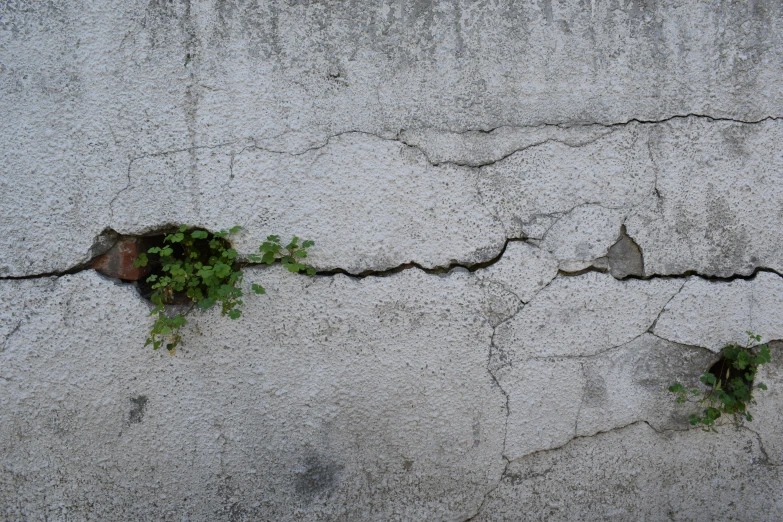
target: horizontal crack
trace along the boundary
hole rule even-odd
[[[491,266],[500,260],[504,255],[509,243],[516,242],[525,242],[527,238],[507,238],[499,253],[495,256],[488,260],[471,264],[467,264],[455,262],[446,265],[429,268],[423,266],[415,262],[408,262],[389,269],[381,270],[366,270],[357,273],[353,273],[341,268],[317,271],[315,275],[324,276],[331,276],[339,274],[354,278],[361,279],[368,277],[385,277],[410,269],[417,269],[429,274],[440,274],[447,273],[456,268],[463,268],[471,272]],[[259,266],[260,264],[253,263],[245,266]]]
[[[713,121],[722,121],[741,124],[759,124],[768,121],[775,121],[783,119],[783,115],[779,116],[766,116],[762,118],[754,120],[743,120],[735,118],[711,116],[710,115],[694,113],[689,113],[685,114],[675,114],[660,119],[652,120],[647,120],[639,118],[631,118],[625,121],[608,123],[604,122],[574,121],[576,122],[543,122],[524,125],[502,125],[497,127],[485,128],[467,129],[456,131],[445,129],[436,129],[440,132],[456,134],[467,134],[471,133],[484,134],[490,134],[501,129],[537,129],[549,127],[555,127],[564,129],[595,126],[602,127],[620,127],[635,123],[647,125],[660,124],[679,119],[695,118],[706,119]]]
[[[652,274],[644,276],[630,275],[617,279],[622,281],[627,280],[639,280],[646,281],[660,279],[680,279],[694,276],[708,281],[723,282],[731,282],[737,280],[754,280],[757,275],[762,272],[775,274],[783,278],[783,274],[774,269],[767,267],[756,267],[752,273],[748,274],[734,274],[730,276],[718,276],[706,274],[702,274],[695,270],[691,270],[676,274]],[[576,277],[590,272],[607,273],[608,269],[591,266],[581,270],[572,272],[559,270],[557,275],[565,277]]]
[[[473,163],[448,161],[432,162],[423,147],[409,143],[402,138],[407,129],[399,129],[392,138],[392,133],[385,135],[374,132],[356,129],[337,132],[326,137],[318,144],[294,151],[283,150],[259,145],[259,141],[276,139],[283,135],[266,138],[252,139],[253,145],[243,148],[236,156],[240,155],[247,150],[260,150],[274,154],[280,154],[294,157],[327,147],[333,139],[346,135],[355,134],[371,136],[381,140],[397,142],[420,152],[431,166],[449,165],[474,168],[479,168],[494,164],[518,152],[552,141],[574,147],[578,147],[599,139],[604,136],[599,136],[584,143],[574,144],[551,138],[542,140],[514,150],[490,161]],[[567,122],[555,123],[545,122],[527,125],[504,125],[487,129],[470,129],[455,131],[427,127],[414,130],[428,130],[459,135],[472,133],[489,134],[504,128],[515,129],[540,129],[551,127],[562,129],[589,127],[615,128],[633,124],[650,125],[661,124],[678,119],[697,118],[720,122],[727,122],[750,125],[781,120],[783,116],[769,116],[756,120],[744,120],[691,113],[683,115],[674,115],[658,120],[646,120],[634,118],[621,122],[604,123],[600,122]],[[200,149],[213,149],[236,144],[240,139],[212,145],[202,145],[145,154],[130,158],[128,177],[129,184],[119,192],[112,201],[116,200],[117,196],[130,187],[130,169],[133,162],[144,158],[157,157],[183,152],[190,152]]]

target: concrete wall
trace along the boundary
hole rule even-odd
[[[772,343],[773,362],[758,377],[770,387],[757,395],[753,421],[707,433],[687,426],[688,407],[676,405],[665,387],[677,380],[695,382],[726,342],[743,341],[747,329],[770,341],[783,340],[783,7],[777,0],[603,0],[473,1],[7,0],[0,7],[0,518],[13,520],[783,520],[783,344]],[[106,248],[104,230],[137,236],[182,223],[214,230],[243,225],[234,247],[247,256],[267,234],[312,238],[313,279],[277,268],[248,267],[244,283],[263,282],[269,294],[247,297],[244,317],[234,323],[212,311],[194,316],[174,357],[142,347],[153,320],[136,287],[88,269],[90,259]]]

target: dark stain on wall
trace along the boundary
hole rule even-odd
[[[308,499],[324,494],[329,495],[339,482],[339,475],[344,467],[320,455],[309,455],[304,460],[302,470],[297,473],[295,481],[295,489],[296,493]]]
[[[129,417],[128,424],[141,423],[143,419],[148,399],[145,395],[140,395],[137,397],[131,397],[130,400],[134,405],[131,409],[129,413]]]

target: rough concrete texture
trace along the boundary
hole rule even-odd
[[[623,428],[589,438],[579,438],[556,450],[536,453],[511,463],[498,487],[488,497],[475,521],[512,520],[593,520],[598,521],[657,520],[779,520],[783,515],[783,501],[779,493],[782,468],[769,462],[755,434],[745,429],[726,429],[720,437],[697,430],[686,432],[657,432],[642,421]]]
[[[690,277],[680,291],[666,306],[655,325],[653,332],[660,337],[676,342],[704,347],[717,352],[728,343],[738,343],[744,345],[748,340],[746,332],[750,331],[763,337],[765,341],[783,338],[783,322],[780,315],[780,307],[783,302],[783,277],[771,272],[761,272],[749,280],[738,279],[728,282],[707,281],[698,277]]]
[[[184,347],[173,357],[141,348],[149,324],[148,307],[131,286],[119,285],[92,272],[37,281],[5,281],[4,309],[28,294],[43,294],[6,337],[0,365],[3,467],[0,494],[5,518],[168,518],[277,520],[305,518],[396,519],[463,519],[475,512],[484,495],[501,476],[506,400],[486,370],[487,348],[492,331],[480,313],[482,294],[464,272],[436,278],[415,270],[384,278],[353,280],[343,276],[309,279],[278,269],[248,270],[247,281],[263,283],[270,298],[249,300],[240,323],[228,323],[216,313],[203,314],[184,335]]]
[[[757,393],[752,421],[711,434],[688,428],[687,416],[699,407],[676,405],[665,387],[676,381],[695,385],[728,342],[744,342],[747,329],[770,341],[783,340],[783,154],[783,3],[774,0],[726,1],[635,0],[256,2],[230,0],[31,1],[0,2],[0,516],[9,520],[778,520],[783,518],[782,347],[772,342],[773,361],[758,373],[770,390]],[[320,272],[312,279],[275,268],[247,267],[245,283],[262,282],[269,294],[246,296],[243,318],[234,323],[214,312],[194,314],[174,357],[142,347],[152,321],[138,289],[85,268],[116,241],[184,224],[215,230],[244,226],[231,242],[245,257],[270,233],[316,240],[309,260]]]

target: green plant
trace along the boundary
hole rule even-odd
[[[226,238],[242,229],[237,226],[230,229],[212,233],[182,225],[176,232],[166,235],[162,244],[148,249],[146,253],[140,253],[133,265],[143,267],[151,263],[158,269],[147,278],[153,292],[150,299],[155,306],[150,314],[157,317],[144,346],[151,345],[156,350],[164,344],[172,354],[181,340],[180,329],[187,324],[186,316],[194,309],[208,310],[218,303],[221,307],[221,315],[237,320],[241,315],[243,292],[241,286],[243,275],[242,269],[250,262],[272,264],[279,260],[291,273],[305,272],[309,275],[315,275],[315,269],[302,263],[307,256],[307,249],[314,245],[314,241],[304,241],[300,244],[296,236],[285,246],[281,245],[279,236],[269,236],[259,248],[259,254],[251,254],[243,264],[238,261],[238,255]],[[186,312],[168,316],[164,306],[169,304],[187,304],[190,308]],[[257,284],[252,284],[251,288],[257,294],[265,294],[264,288]]]
[[[677,403],[696,401],[705,408],[700,415],[692,414],[689,419],[691,425],[700,425],[707,431],[715,431],[716,421],[724,415],[731,415],[738,425],[743,418],[749,422],[753,420],[752,415],[747,410],[748,404],[755,404],[753,393],[755,388],[768,390],[763,383],[753,384],[759,366],[770,361],[769,345],[763,344],[753,347],[753,344],[762,341],[760,336],[748,332],[748,341],[744,346],[732,343],[725,346],[721,352],[721,359],[699,378],[706,389],[686,389],[681,383],[676,383],[667,389],[675,394]]]

